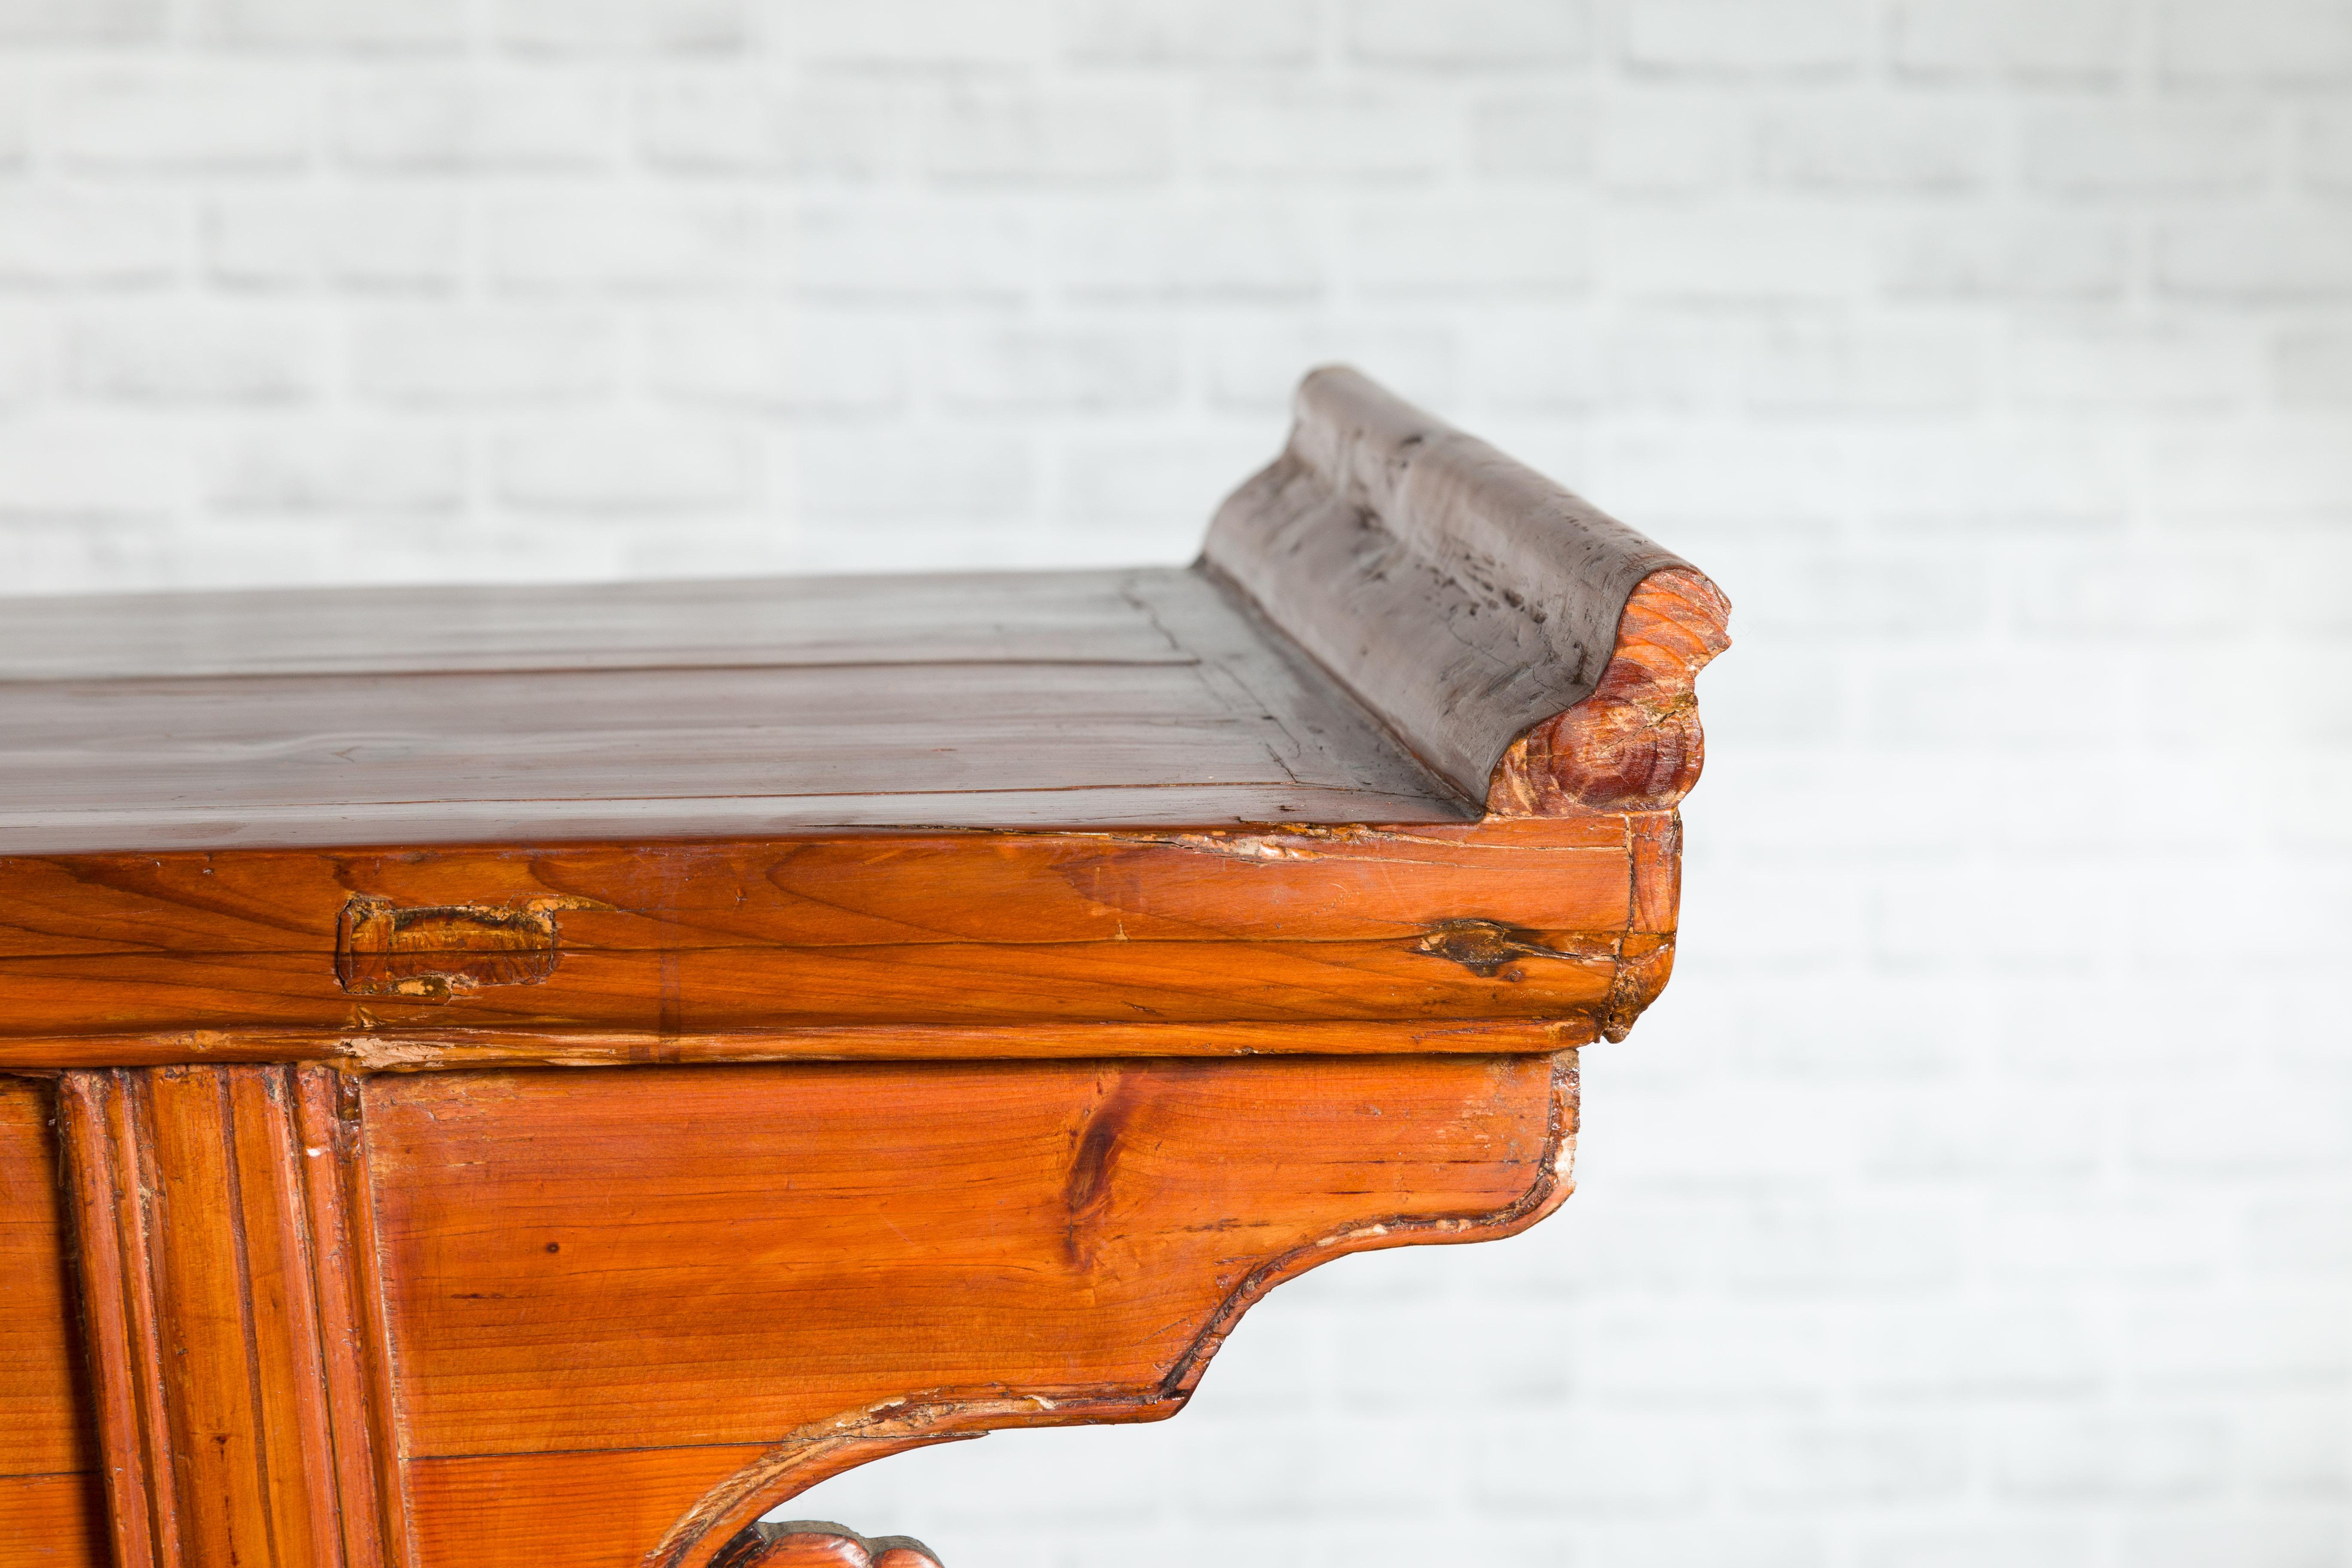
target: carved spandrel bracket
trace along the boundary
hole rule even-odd
[[[712,1560],[710,1568],[941,1568],[936,1555],[919,1542],[902,1535],[869,1539],[831,1521],[799,1521],[754,1524],[737,1534]]]

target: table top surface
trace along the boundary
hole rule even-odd
[[[828,829],[1459,821],[1475,814],[1322,669],[1223,584],[1198,569],[848,577],[573,586],[427,587],[154,595],[0,601],[0,853],[788,834]]]

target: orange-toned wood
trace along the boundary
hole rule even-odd
[[[68,1073],[59,1084],[59,1118],[72,1170],[79,1260],[116,1562],[229,1568],[380,1568],[387,1510],[379,1502],[363,1325],[354,1318],[350,1233],[331,1126],[320,1114],[335,1091],[331,1077],[270,1068],[165,1068],[136,1073]]]
[[[937,1558],[919,1542],[903,1535],[870,1540],[830,1521],[797,1521],[763,1524],[736,1541],[714,1563],[714,1568],[940,1568]]]
[[[37,1568],[107,1568],[110,1563],[105,1497],[100,1475],[94,1472],[34,1476],[0,1476],[0,1562]]]
[[[58,1164],[49,1125],[54,1114],[54,1089],[47,1083],[0,1078],[0,1563],[37,1563],[43,1568],[102,1568],[108,1560],[100,1461],[72,1306]]]
[[[77,1473],[96,1476],[99,1466],[71,1306],[58,1163],[49,1127],[55,1110],[51,1085],[0,1077],[0,1478],[46,1479]]]
[[[1673,912],[1633,897],[1633,846],[1672,826],[1657,813],[1452,826],[1107,835],[883,836],[813,841],[321,854],[303,851],[0,859],[0,1062],[12,1058],[6,1037],[265,1028],[366,1033],[523,1028],[688,1035],[802,1025],[1588,1018],[1608,1012],[1625,937],[1670,933]],[[1513,928],[1525,962],[1491,973],[1452,962],[1432,934],[1466,921]]]
[[[1341,370],[1309,376],[1285,452],[1223,507],[1194,569],[985,577],[191,596],[7,605],[0,619],[0,1540],[5,1568],[938,1568],[919,1544],[761,1516],[857,1463],[1009,1426],[1158,1419],[1180,1410],[1237,1317],[1275,1283],[1343,1252],[1507,1235],[1565,1197],[1579,1047],[1622,1037],[1666,982],[1675,952],[1682,799],[1702,761],[1693,679],[1723,645],[1723,597],[1688,565],[1549,481]]]

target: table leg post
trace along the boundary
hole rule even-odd
[[[373,1335],[364,1327],[350,1215],[346,1141],[338,1127],[331,1072],[268,1066],[75,1071],[64,1075],[58,1103],[116,1568],[397,1568],[396,1510],[385,1508]]]

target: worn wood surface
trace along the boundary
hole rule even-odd
[[[66,1075],[58,1086],[59,1121],[69,1164],[79,1269],[115,1562],[174,1568],[385,1568],[387,1534],[396,1528],[379,1488],[390,1456],[378,1450],[380,1376],[362,1347],[372,1342],[352,1236],[331,1073],[248,1067]]]
[[[1562,487],[1341,367],[1313,373],[1299,387],[1291,437],[1280,457],[1226,500],[1210,530],[1203,563],[1249,596],[1465,797],[1491,803],[1497,765],[1516,739],[1592,696],[1617,649],[1620,615],[1635,588],[1654,573],[1675,571],[1689,582],[1692,622],[1706,621],[1698,664],[1720,649],[1727,603],[1685,563]],[[1527,797],[1539,810],[1575,792],[1536,790]]]
[[[564,1030],[666,1037],[824,1026],[1538,1021],[1619,1033],[1645,998],[1643,968],[1672,938],[1675,821],[1670,813],[1622,814],[1466,825],[1246,832],[863,836],[831,839],[330,852],[292,850],[0,858],[0,1062],[60,1063],[50,1038],[304,1033],[389,1041],[415,1033]],[[183,1058],[226,1060],[215,1040]]]
[[[870,1540],[831,1521],[796,1521],[760,1524],[741,1533],[714,1560],[713,1568],[940,1568],[937,1558],[920,1542],[901,1535]]]
[[[556,1073],[438,1073],[369,1079],[363,1111],[423,1568],[443,1568],[430,1543],[460,1548],[488,1494],[502,1519],[542,1477],[564,1488],[650,1484],[646,1449],[679,1449],[677,1468],[653,1468],[698,1522],[660,1561],[685,1566],[837,1461],[980,1427],[1035,1420],[1152,1418],[1180,1405],[1238,1312],[1278,1279],[1347,1250],[1499,1234],[1531,1222],[1560,1199],[1573,1113],[1572,1058],[1394,1058],[1367,1060],[803,1066]],[[587,1564],[621,1549],[630,1520],[572,1519],[561,1541],[535,1538],[539,1562]]]
[[[1278,1281],[1344,1252],[1507,1235],[1565,1197],[1579,1046],[1623,1036],[1671,973],[1685,795],[1703,759],[1693,679],[1723,645],[1724,599],[1696,573],[1538,477],[1343,372],[1310,377],[1285,456],[1227,504],[1194,571],[550,588],[160,596],[0,605],[0,1568],[937,1568],[919,1545],[759,1519],[810,1486],[873,1458],[1008,1426],[1156,1419],[1180,1409],[1240,1313]]]
[[[71,1300],[58,1161],[50,1126],[55,1099],[49,1084],[0,1078],[0,1563],[38,1563],[44,1568],[98,1568],[105,1560],[99,1456]]]
[[[1074,574],[813,580],[677,588],[478,591],[454,604],[441,589],[242,595],[227,608],[203,595],[0,603],[0,847],[27,852],[790,833],[829,827],[1447,821],[1474,815],[1312,662],[1200,573],[1169,570]],[[475,634],[446,645],[436,633],[463,613]],[[613,647],[585,651],[606,616],[617,628]],[[498,621],[509,605],[543,641]]]

